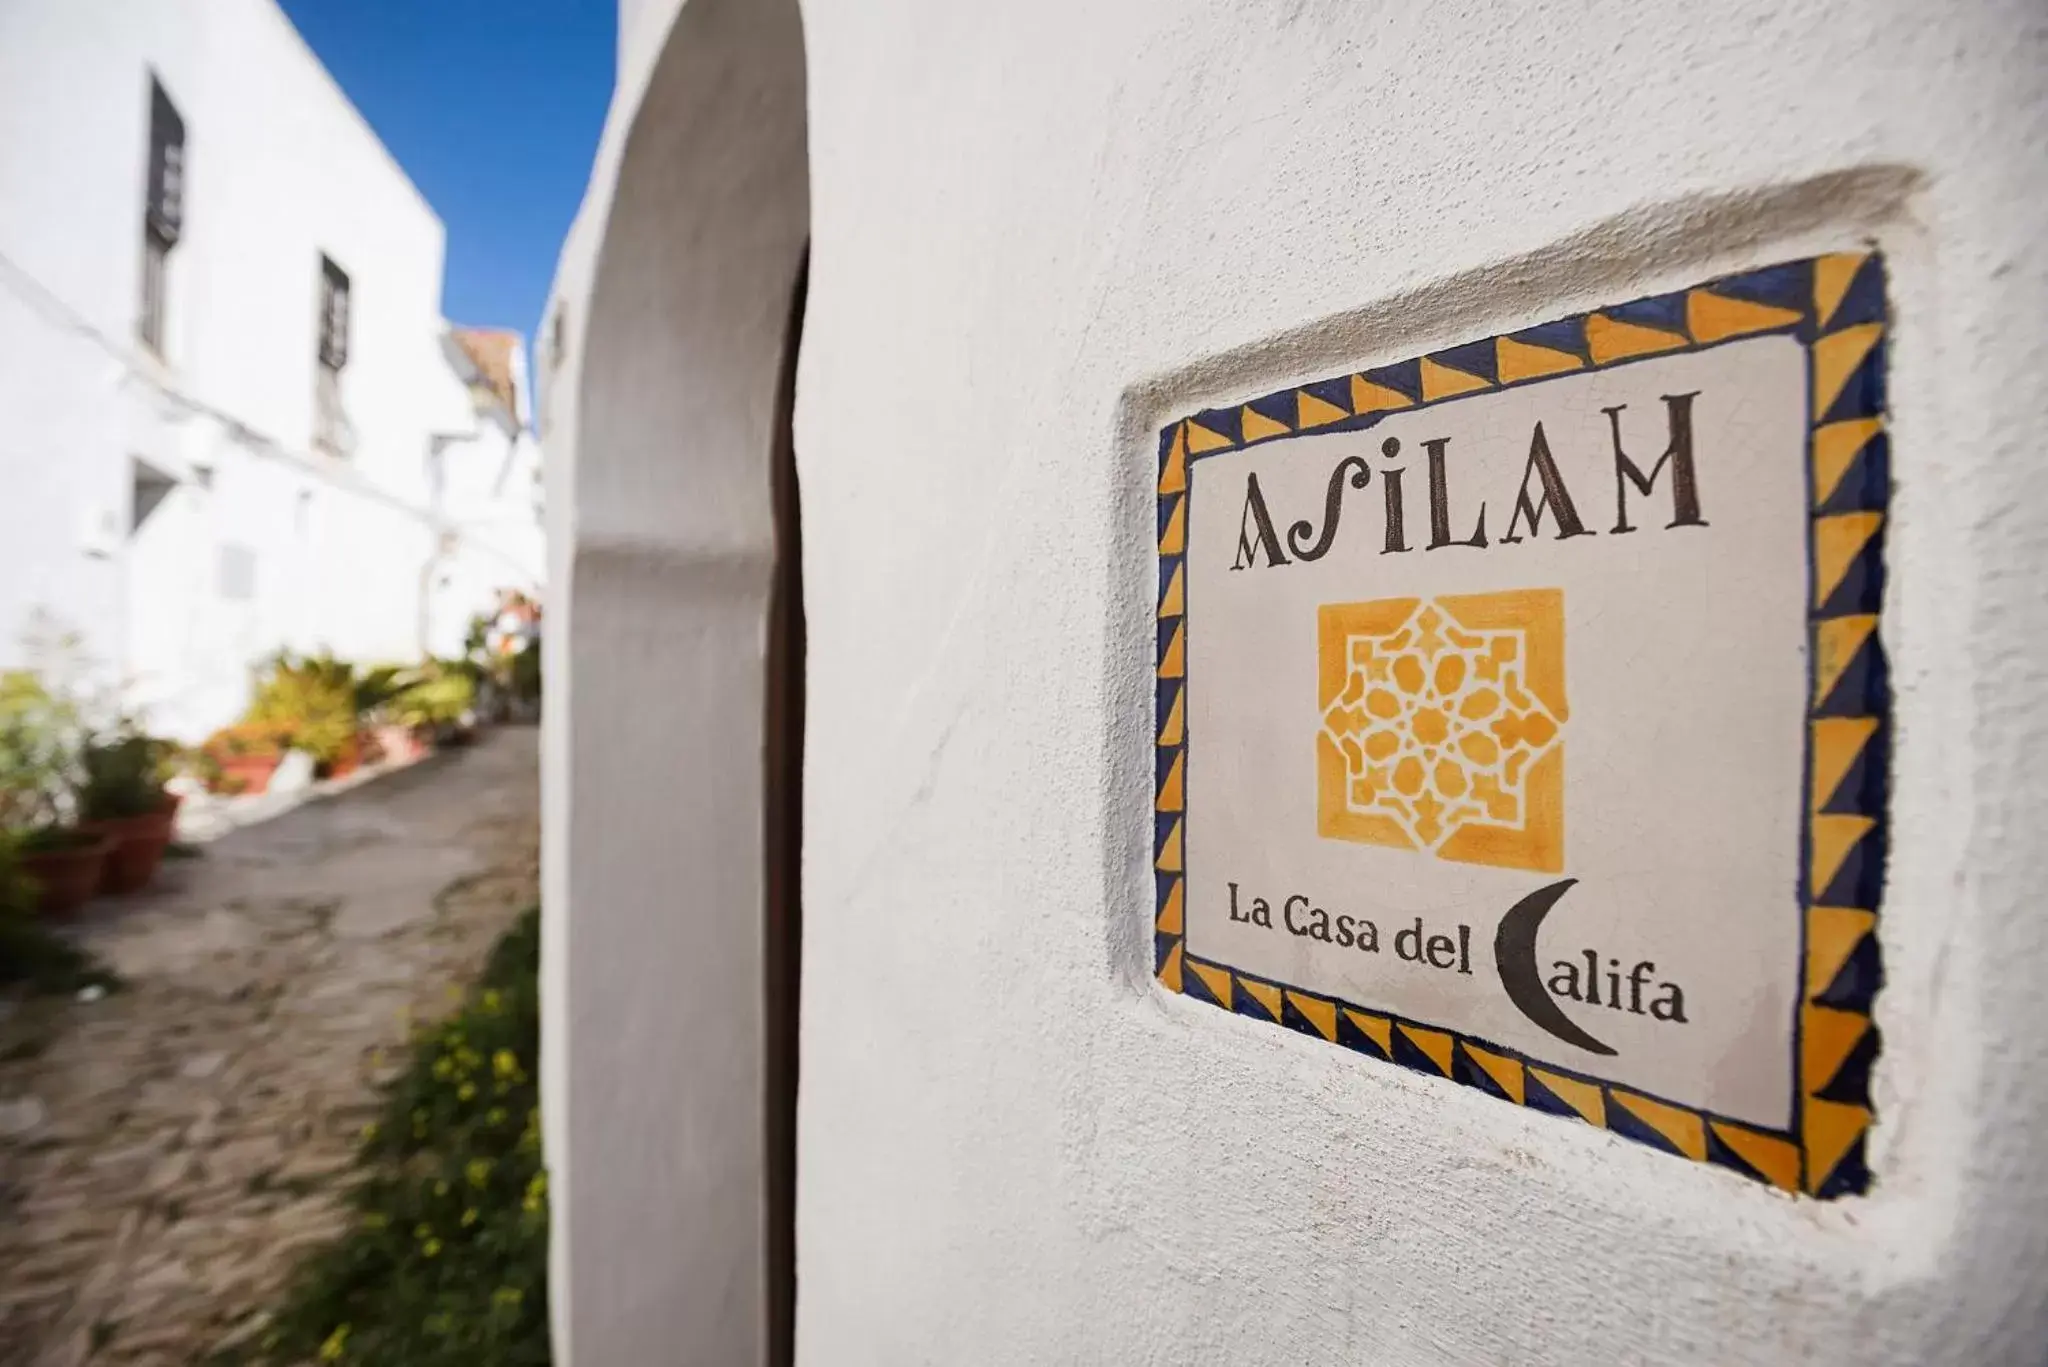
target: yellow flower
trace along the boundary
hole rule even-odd
[[[517,1079],[522,1072],[517,1058],[510,1049],[498,1049],[493,1056],[493,1071],[499,1078],[510,1079]]]
[[[436,1196],[444,1196],[448,1193],[449,1187],[449,1183],[445,1180],[439,1180],[435,1182],[434,1191]]]
[[[473,1083],[465,1082],[458,1088],[458,1099],[465,1102],[473,1099],[476,1094],[476,1088]]]
[[[437,1238],[430,1238],[422,1244],[422,1252],[423,1256],[430,1259],[436,1257],[442,1248],[442,1242]]]
[[[469,1208],[464,1211],[460,1221],[461,1225],[466,1228],[474,1225],[479,1217],[477,1209]]]
[[[496,989],[488,989],[482,993],[481,1001],[482,1009],[489,1014],[498,1014],[502,1007],[502,1000],[501,995]]]
[[[319,1348],[319,1358],[325,1362],[335,1362],[340,1360],[344,1355],[349,1326],[345,1323],[337,1326]]]
[[[361,1138],[365,1141],[375,1140],[379,1132],[379,1125],[374,1120],[365,1124],[361,1130]]]
[[[416,1238],[423,1241],[432,1236],[431,1226],[423,1222],[416,1225],[414,1232]]]
[[[493,1164],[488,1159],[478,1158],[469,1161],[465,1166],[465,1174],[471,1185],[481,1188],[487,1185]]]
[[[494,1290],[493,1299],[497,1304],[510,1307],[517,1307],[523,1300],[523,1291],[517,1288],[509,1287],[501,1287]]]

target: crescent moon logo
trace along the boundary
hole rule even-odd
[[[1536,958],[1536,939],[1544,918],[1577,880],[1568,878],[1540,888],[1519,900],[1505,915],[1498,926],[1494,946],[1497,971],[1508,997],[1523,1014],[1544,1030],[1571,1045],[1605,1057],[1615,1055],[1617,1051],[1591,1035],[1563,1012],[1542,982]]]

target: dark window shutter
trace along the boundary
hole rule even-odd
[[[331,260],[323,255],[321,259],[322,274],[321,309],[319,324],[318,352],[320,363],[331,370],[341,370],[347,363],[350,303],[350,284],[348,275]]]
[[[160,84],[152,76],[146,224],[151,233],[168,248],[179,241],[184,214],[185,125],[181,117]]]

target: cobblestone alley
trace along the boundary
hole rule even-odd
[[[397,1070],[410,1022],[443,1012],[518,911],[536,898],[538,833],[537,732],[504,727],[461,749],[216,839],[199,858],[168,863],[159,890],[135,899],[97,901],[81,921],[82,941],[125,980],[125,989],[97,1000],[0,1001],[0,1361],[15,1367],[187,1363],[256,1333],[301,1250],[333,1235],[340,1219],[336,1187],[374,1105],[374,1084]]]

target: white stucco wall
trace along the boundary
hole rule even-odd
[[[0,8],[0,404],[0,666],[21,659],[21,626],[37,608],[86,633],[90,653],[131,688],[157,728],[191,739],[230,719],[243,703],[248,665],[279,647],[326,648],[353,659],[416,658],[421,644],[421,578],[438,541],[426,460],[432,434],[476,432],[480,420],[442,350],[441,288],[444,235],[439,220],[270,0],[76,4],[25,0]],[[165,358],[145,357],[136,341],[151,69],[179,109],[187,129],[186,228],[171,257]],[[356,443],[346,462],[313,455],[316,328],[321,253],[350,273],[352,317],[343,395]],[[150,520],[130,535],[130,458],[143,458],[179,482]],[[541,548],[529,504],[517,541],[486,556],[506,585],[537,583]],[[248,597],[222,594],[225,548],[245,548],[254,568]],[[450,450],[449,461],[504,460],[516,438],[502,431]],[[466,585],[468,611],[488,606],[490,586]]]
[[[623,65],[622,90],[644,79],[657,117],[635,129],[612,125],[601,158],[635,169],[615,184],[602,171],[564,249],[570,355],[542,392],[551,432],[577,435],[549,453],[549,602],[543,771],[549,778],[543,852],[543,1113],[551,1172],[551,1305],[557,1354],[587,1363],[760,1361],[769,1337],[762,1065],[769,1045],[758,988],[765,979],[761,925],[765,622],[774,558],[768,466],[786,325],[805,233],[801,35],[792,5],[717,2],[684,12],[677,31],[698,36]],[[677,270],[679,242],[697,243],[721,263],[715,272]],[[660,798],[643,802],[631,774],[670,774]],[[558,670],[573,661],[573,695],[557,689]]]
[[[2035,239],[2048,182],[2048,31],[2027,3],[1405,4],[873,6],[806,3],[812,281],[797,397],[809,642],[797,1359],[811,1363],[2036,1362],[2048,1327],[2048,1182],[2037,1161],[2048,1104],[2048,936],[2037,913],[2048,789],[2032,766],[2048,649],[2039,462],[2048,279]],[[1867,241],[1889,254],[1894,479],[1886,627],[1898,723],[1870,1196],[1816,1204],[1168,995],[1149,976],[1154,429],[1167,417],[1760,263]],[[644,708],[657,735],[704,714],[759,718],[744,675],[709,668],[699,624],[760,609],[752,583],[709,574],[728,536],[691,516],[764,452],[743,429],[680,437],[621,367],[634,348],[672,357],[688,328],[650,305],[755,264],[724,238],[671,233],[667,257],[633,254],[641,299],[605,284],[614,249],[730,186],[709,173],[746,159],[633,159],[692,103],[759,46],[685,21],[703,62],[628,52],[623,85],[559,284],[575,322],[554,433],[558,567],[601,562],[628,488],[645,551],[676,574],[578,578],[574,642],[554,639],[549,790],[550,1155],[561,1195],[556,1336],[582,1364],[630,1360],[607,1347],[668,1341],[673,1361],[752,1361],[755,1345],[677,1307],[744,1283],[756,1261],[704,1167],[741,1149],[753,1119],[730,1106],[732,1064],[695,1051],[704,1023],[755,1011],[757,976],[699,980],[703,951],[739,943],[760,912],[716,799],[759,772],[726,748],[691,769],[617,740],[588,764],[580,729]],[[615,835],[631,793],[660,806],[666,845]],[[681,624],[674,651],[638,648],[650,616]],[[630,1137],[592,1161],[587,1136],[621,1124]],[[638,13],[626,41],[658,45],[668,28]]]

